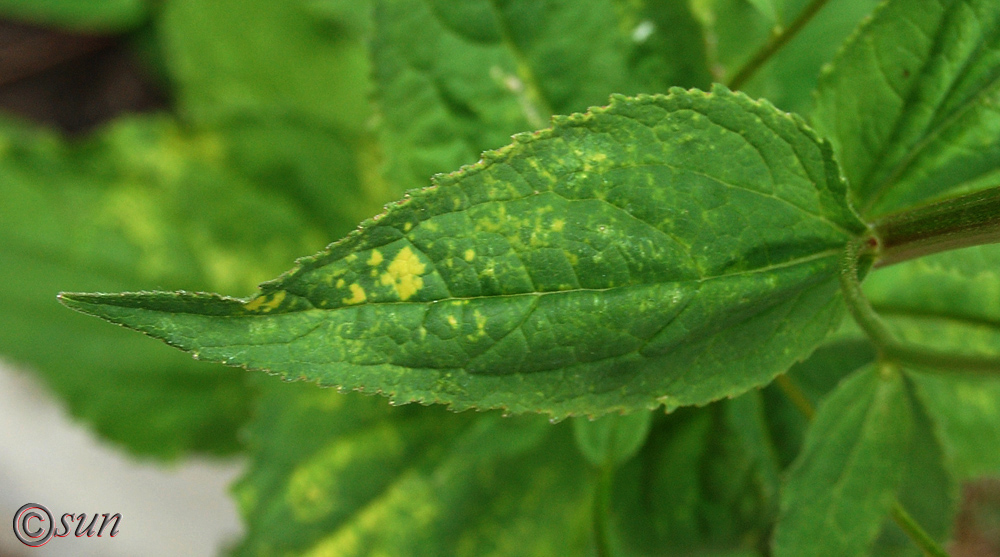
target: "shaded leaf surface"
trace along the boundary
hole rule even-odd
[[[260,410],[251,430],[251,466],[235,490],[248,524],[248,535],[237,553],[243,555],[375,555],[581,555],[589,551],[592,481],[587,464],[575,449],[569,424],[554,426],[539,417],[504,418],[496,414],[454,414],[439,408],[389,407],[379,400],[355,394],[348,395],[303,384],[288,386],[267,378]]]
[[[65,296],[67,305],[149,333],[210,360],[274,370],[291,377],[388,393],[399,401],[447,402],[456,407],[504,407],[516,412],[535,410],[561,415],[708,402],[766,382],[814,348],[841,319],[835,272],[842,244],[864,228],[845,204],[843,185],[825,147],[800,122],[771,107],[721,89],[712,94],[675,90],[669,97],[616,98],[610,107],[559,119],[552,130],[519,136],[511,147],[485,155],[485,162],[438,179],[437,185],[406,198],[327,251],[306,259],[251,301],[180,293]]]
[[[755,550],[762,548],[774,516],[769,506],[767,489],[761,482],[755,456],[732,426],[722,402],[704,408],[683,408],[655,420],[647,442],[640,453],[617,470],[614,483],[611,517],[616,545],[623,555],[692,555],[703,556],[726,555],[756,555]]]
[[[913,428],[912,412],[902,374],[897,371],[886,378],[871,367],[856,373],[842,383],[820,406],[807,434],[803,450],[789,471],[781,498],[781,512],[774,537],[774,551],[777,556],[867,555],[893,502],[903,476]]]
[[[120,330],[94,326],[59,307],[54,298],[61,287],[111,291],[153,285],[170,288],[253,290],[254,284],[287,264],[293,253],[318,245],[319,234],[302,225],[293,207],[250,186],[228,170],[214,135],[185,133],[168,118],[152,117],[122,121],[91,139],[69,146],[50,134],[7,124],[0,131],[0,288],[0,350],[13,361],[37,370],[75,415],[93,424],[99,432],[139,453],[170,457],[187,451],[230,452],[237,448],[236,431],[247,417],[252,398],[241,373],[219,366],[196,362]]]
[[[1000,91],[1000,5],[991,0],[892,0],[881,7],[844,48],[820,82],[814,122],[820,132],[832,140],[860,211],[866,215],[881,215],[951,194],[997,185],[997,168],[1000,163],[1000,112],[995,101]]]

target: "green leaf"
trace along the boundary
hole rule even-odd
[[[272,1],[268,0],[172,0],[163,4],[157,19],[157,30],[180,108],[189,119],[201,123],[215,123],[239,114],[276,117],[295,117],[352,132],[361,130],[370,114],[367,100],[369,66],[365,47],[368,1],[329,0],[321,6],[305,0]]]
[[[728,428],[738,437],[747,456],[753,464],[754,472],[762,500],[762,506],[769,515],[775,515],[777,510],[781,468],[775,444],[767,425],[764,401],[760,391],[752,390],[734,399],[724,402],[724,410]]]
[[[1000,353],[1000,246],[988,245],[941,253],[877,270],[869,275],[864,285],[865,291],[877,311],[882,314],[898,336],[910,342],[934,347],[947,352],[996,356]],[[934,419],[941,427],[949,455],[954,461],[957,473],[963,478],[1000,473],[1000,451],[983,439],[1000,439],[1000,381],[987,377],[920,375],[914,377]]]
[[[605,102],[611,93],[631,94],[664,92],[673,85],[706,87],[709,81],[697,27],[683,0],[657,0],[637,4],[607,0],[507,0],[499,2],[488,0],[400,0],[375,2],[375,38],[372,49],[374,77],[381,118],[381,137],[386,155],[385,174],[401,193],[407,189],[427,186],[429,176],[475,162],[482,151],[505,145],[513,133],[544,127],[552,114],[566,114]]]
[[[880,215],[950,195],[996,185],[1000,160],[1000,115],[995,99],[1000,91],[1000,6],[994,0],[890,0],[856,33],[834,61],[832,69],[821,78],[814,121],[820,133],[831,139],[852,188],[855,202],[864,215]]]
[[[703,408],[684,408],[666,416],[657,416],[647,442],[638,456],[623,464],[615,475],[610,516],[617,548],[625,555],[757,555],[753,550],[762,548],[774,517],[760,478],[754,453],[746,447],[740,435],[734,429],[722,403]]]
[[[590,519],[593,477],[574,446],[569,424],[554,426],[539,417],[507,418],[494,414],[454,414],[439,408],[409,407],[395,408],[359,394],[346,395],[302,384],[290,385],[267,379],[259,412],[250,432],[251,466],[234,490],[248,525],[248,534],[237,553],[244,555],[437,555],[585,555],[591,546]]]
[[[1000,475],[1000,453],[997,449],[996,439],[1000,439],[1000,381],[992,379],[945,377],[928,374],[914,374],[914,380],[920,387],[920,393],[935,421],[941,427],[947,454],[953,462],[956,474],[963,479],[970,479],[986,475]]]
[[[356,227],[357,222],[377,212],[392,198],[388,187],[372,176],[374,141],[368,134],[347,132],[295,117],[264,117],[249,115],[233,117],[212,127],[225,141],[231,164],[248,180],[296,202],[300,211],[329,237],[341,236]]]
[[[864,228],[843,201],[844,189],[827,150],[801,122],[766,105],[720,89],[712,94],[676,90],[669,96],[614,99],[610,107],[556,120],[554,129],[518,136],[511,147],[484,155],[485,162],[437,179],[436,186],[413,194],[326,251],[304,260],[250,301],[207,295],[156,293],[63,296],[68,306],[143,331],[209,360],[273,371],[330,385],[384,392],[398,401],[445,402],[455,407],[506,408],[512,412],[541,411],[559,416],[705,403],[763,384],[807,354],[838,324],[842,314],[836,275],[842,245]]]
[[[810,22],[770,59],[743,88],[750,96],[766,98],[780,108],[806,116],[810,115],[814,107],[813,95],[823,66],[829,63],[858,24],[880,4],[882,0],[839,0],[828,2]],[[780,12],[780,18],[786,26],[805,8],[809,0],[786,1]],[[744,47],[738,53],[754,52]]]
[[[775,23],[778,21],[778,8],[776,5],[777,0],[748,0],[749,3],[769,21]]]
[[[92,138],[69,145],[49,133],[7,124],[0,125],[0,296],[0,354],[39,373],[75,416],[90,422],[100,433],[140,454],[173,457],[188,451],[227,453],[238,449],[237,431],[249,414],[253,392],[246,387],[242,372],[181,357],[162,346],[116,328],[100,327],[67,312],[54,301],[60,288],[112,291],[152,285],[169,288],[252,290],[255,284],[288,264],[295,252],[319,245],[319,234],[302,224],[296,211],[279,197],[260,192],[227,169],[216,135],[187,133],[165,116],[122,120]]]
[[[148,16],[149,4],[148,0],[0,0],[0,16],[47,26],[56,26],[79,31],[104,32],[119,32],[135,28],[142,24]]]
[[[867,555],[896,496],[906,465],[913,424],[913,417],[902,374],[898,371],[867,368],[846,379],[821,405],[807,435],[804,448],[790,469],[782,492],[781,511],[774,538],[774,552],[777,557],[809,555],[822,556]]]
[[[593,420],[579,418],[573,419],[574,434],[578,448],[592,465],[599,468],[614,468],[633,457],[644,444],[652,422],[652,412],[640,411],[625,416],[612,414]]]
[[[909,453],[905,460],[905,473],[897,494],[898,501],[911,517],[937,542],[942,545],[949,539],[957,508],[959,487],[938,428],[934,425],[928,409],[922,401],[920,382],[916,385],[910,384],[908,392],[913,414],[913,431]],[[920,557],[924,555],[913,542],[893,521],[887,521],[873,551],[872,555],[901,557],[906,556]]]

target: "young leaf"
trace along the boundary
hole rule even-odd
[[[665,92],[670,86],[706,86],[710,83],[696,23],[682,0],[627,3],[610,0],[510,0],[498,2],[490,0],[400,0],[375,2],[375,28],[372,52],[376,90],[381,119],[380,135],[386,156],[385,174],[399,192],[428,185],[429,176],[475,162],[482,151],[503,146],[515,132],[543,127],[552,114],[569,114],[603,102],[613,93],[629,94]]]
[[[613,99],[611,106],[556,120],[553,129],[517,136],[515,143],[399,202],[326,251],[304,260],[249,301],[183,292],[62,296],[66,305],[148,333],[209,360],[266,369],[324,384],[386,393],[398,401],[445,402],[456,408],[505,408],[513,412],[542,411],[560,416],[705,403],[763,384],[806,355],[838,324],[842,313],[836,278],[842,245],[865,228],[845,203],[844,186],[827,149],[800,121],[767,105],[721,88],[712,93],[677,90],[666,96]]]
[[[245,384],[245,374],[178,356],[155,343],[66,314],[53,300],[60,288],[107,290],[132,289],[151,284],[169,288],[219,288],[251,291],[256,283],[287,265],[294,253],[320,244],[318,233],[302,223],[299,214],[282,198],[259,191],[229,170],[215,135],[188,133],[167,117],[148,117],[122,120],[91,138],[68,145],[50,133],[18,126],[0,126],[0,323],[0,354],[38,373],[75,415],[93,425],[100,433],[140,454],[171,457],[190,451],[226,454],[240,448],[236,433],[249,414],[253,393]]]
[[[643,445],[650,428],[653,414],[646,411],[639,411],[624,416],[612,414],[593,420],[578,418],[573,420],[574,434],[577,445],[581,452],[593,466],[600,468],[614,468],[633,457]]]
[[[970,191],[997,184],[1000,159],[1000,113],[994,100],[1000,91],[1000,5],[994,0],[890,0],[853,36],[820,81],[814,123],[824,136],[831,138],[852,189],[855,202],[864,215],[881,215],[961,191]]]
[[[496,414],[454,414],[439,408],[406,407],[393,409],[373,398],[298,385],[281,384],[268,377],[258,415],[250,430],[250,467],[234,490],[248,524],[248,534],[237,555],[428,555],[586,555],[591,545],[592,474],[574,446],[568,424],[554,426],[539,417],[504,418]]]
[[[913,419],[902,374],[893,368],[888,372],[867,367],[844,381],[821,405],[807,435],[804,448],[789,471],[781,498],[781,512],[774,537],[774,552],[777,557],[807,555],[820,556],[867,555],[895,498],[906,466]]]

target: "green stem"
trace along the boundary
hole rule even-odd
[[[984,244],[1000,242],[1000,186],[972,193],[935,203],[916,209],[882,218],[873,224],[874,233],[879,242],[879,255],[876,265],[883,266],[943,251]]]
[[[808,398],[794,381],[786,373],[777,377],[775,381],[779,388],[785,396],[799,411],[808,421],[812,420],[815,414],[815,409]]]
[[[612,557],[613,554],[610,537],[609,512],[611,497],[611,492],[614,474],[614,466],[607,465],[600,468],[596,494],[594,499],[593,516],[593,525],[595,536],[596,553],[598,557]]]
[[[898,501],[894,503],[891,512],[891,516],[896,523],[920,549],[926,557],[949,557],[948,553],[911,517]]]
[[[870,236],[860,238],[848,243],[842,261],[840,277],[841,290],[850,313],[861,328],[877,347],[883,360],[938,370],[996,373],[1000,371],[1000,358],[984,356],[976,356],[946,353],[903,342],[895,337],[864,294],[858,277],[861,259],[876,254],[879,240]]]
[[[786,44],[826,5],[829,0],[813,0],[797,17],[788,27],[773,35],[769,40],[730,80],[728,84],[729,89],[737,90],[743,85],[779,50]]]

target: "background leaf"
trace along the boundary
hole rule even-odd
[[[190,120],[202,123],[223,121],[234,115],[253,113],[261,116],[302,118],[347,131],[361,130],[369,114],[366,85],[369,66],[363,41],[366,35],[368,2],[327,1],[322,4],[301,0],[274,2],[267,0],[219,0],[208,3],[197,0],[172,0],[163,5],[156,22],[160,44],[177,97],[178,109]]]
[[[821,134],[832,140],[860,211],[867,216],[880,215],[955,194],[995,186],[1000,158],[1000,115],[995,100],[1000,89],[1000,5],[990,0],[889,0],[835,58],[832,69],[821,78],[814,122]]]
[[[897,335],[908,341],[950,352],[997,356],[1000,352],[1000,246],[989,245],[938,254],[877,270],[865,282],[865,290],[877,310],[885,316]],[[1000,439],[1000,381],[986,377],[973,377],[957,375],[939,376],[920,374],[913,377],[922,387],[921,392],[935,421],[942,427],[950,457],[954,459],[957,473],[963,478],[1000,473],[1000,456],[995,443],[984,441]]]
[[[762,549],[774,516],[768,500],[767,487],[761,483],[760,470],[753,451],[748,448],[733,427],[723,403],[716,403],[704,408],[682,408],[666,416],[656,415],[646,444],[638,455],[624,464],[615,474],[610,516],[618,549],[625,555],[758,555],[757,550]]]
[[[675,90],[669,97],[617,98],[610,107],[557,120],[554,130],[519,136],[512,147],[486,156],[487,162],[439,179],[437,186],[414,194],[327,251],[305,260],[251,302],[184,294],[66,296],[65,304],[141,330],[211,360],[277,371],[330,384],[386,392],[399,401],[447,402],[456,407],[504,407],[515,412],[534,410],[561,415],[705,403],[766,382],[814,348],[840,320],[842,308],[836,294],[836,268],[842,245],[863,227],[844,202],[842,184],[827,150],[800,122],[770,107],[721,89],[712,94]]]
[[[592,465],[598,468],[614,468],[632,457],[643,445],[649,432],[652,420],[652,412],[640,411],[625,416],[612,414],[593,420],[578,418],[573,420],[574,437],[581,452]]]
[[[224,150],[213,135],[186,133],[167,117],[124,120],[86,141],[70,146],[51,134],[8,123],[0,131],[0,261],[0,349],[14,361],[31,365],[68,404],[73,414],[92,423],[99,432],[139,453],[170,457],[190,450],[225,454],[238,448],[236,432],[248,414],[253,396],[240,372],[179,357],[164,347],[113,328],[99,327],[65,311],[54,302],[58,289],[119,290],[154,285],[166,288],[253,290],[257,282],[287,265],[293,253],[322,245],[318,232],[302,225],[294,207],[246,183],[227,168]]]
[[[497,414],[454,414],[439,408],[389,407],[381,400],[355,394],[347,395],[302,384],[282,384],[268,378],[260,410],[251,429],[251,466],[235,489],[250,531],[236,554],[367,555],[379,553],[417,555],[585,555],[591,545],[590,518],[593,477],[574,445],[569,424],[554,426],[539,417],[504,418]]]
[[[913,418],[902,375],[897,371],[888,375],[868,367],[845,380],[821,405],[807,435],[804,448],[789,471],[782,494],[781,511],[774,538],[775,556],[826,555],[866,555],[893,503],[904,472],[913,428]]]
[[[375,3],[375,31],[372,53],[380,120],[380,135],[386,155],[385,174],[400,196],[407,189],[427,187],[429,176],[475,162],[483,151],[507,145],[512,134],[545,126],[553,114],[568,114],[606,103],[609,95],[666,92],[671,85],[708,87],[709,81],[697,25],[682,0],[663,0],[640,3],[605,0],[476,0],[448,1],[399,0]]]

